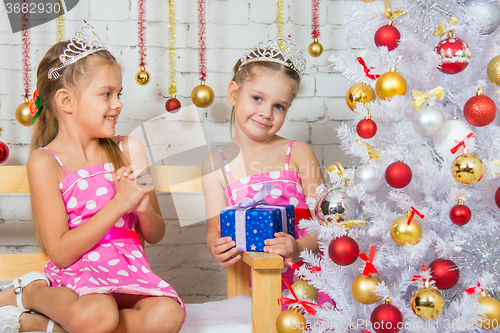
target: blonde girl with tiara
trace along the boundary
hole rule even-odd
[[[184,304],[171,286],[153,273],[141,243],[138,232],[150,243],[155,244],[163,238],[165,228],[150,175],[141,171],[149,167],[144,148],[139,140],[115,135],[115,126],[123,106],[120,100],[122,85],[121,69],[91,26],[86,23],[69,42],[59,42],[49,49],[39,64],[37,74],[38,107],[27,168],[33,212],[42,250],[51,258],[43,273],[31,272],[17,279],[0,293],[0,328],[1,333],[10,327],[10,332],[31,330],[104,333],[115,332],[179,332],[185,317]]]
[[[234,122],[235,134],[229,145],[218,151],[211,152],[204,160],[202,166],[202,182],[206,208],[207,222],[207,248],[220,266],[225,267],[232,265],[242,258],[230,236],[221,238],[220,223],[220,212],[223,208],[235,205],[245,198],[252,198],[268,182],[276,187],[264,198],[271,205],[295,205],[296,223],[302,218],[310,218],[306,197],[316,198],[316,188],[324,182],[319,163],[312,149],[305,143],[284,138],[276,134],[283,125],[287,113],[299,89],[300,77],[305,68],[305,61],[296,44],[289,39],[281,39],[261,43],[237,61],[233,69],[234,75],[227,89],[227,100],[232,107],[231,118],[231,131]],[[300,262],[299,253],[306,249],[318,253],[317,239],[296,225],[296,238],[283,232],[275,233],[275,238],[265,240],[264,252],[282,255],[286,268],[289,261]],[[289,268],[282,276],[293,284],[293,269]]]

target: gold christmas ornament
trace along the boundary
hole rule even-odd
[[[346,102],[349,108],[353,111],[356,109],[357,103],[361,103],[364,104],[369,103],[375,100],[376,96],[375,97],[375,92],[372,87],[363,82],[355,84],[347,91],[346,96]]]
[[[390,233],[393,240],[397,245],[403,246],[407,244],[414,245],[418,243],[422,235],[422,229],[420,223],[416,219],[412,219],[408,226],[408,216],[403,216],[396,219],[392,224],[390,228]]]
[[[483,310],[486,314],[479,317],[487,318],[483,321],[478,322],[478,327],[479,325],[482,329],[489,330],[494,329],[498,327],[500,323],[500,302],[494,298],[487,296],[485,292],[481,292],[481,297],[477,301],[483,306]]]
[[[452,164],[451,170],[454,178],[460,183],[464,185],[471,185],[476,183],[481,180],[484,172],[484,167],[483,163],[476,155],[468,153],[468,150],[464,147],[463,154],[457,157]]]
[[[321,43],[319,43],[318,38],[314,38],[314,41],[309,45],[308,50],[309,54],[314,57],[320,57],[323,52],[323,47]]]
[[[411,301],[411,305],[412,309],[417,316],[425,320],[429,320],[433,319],[437,317],[442,313],[444,306],[444,300],[442,296],[438,290],[431,288],[428,281],[426,281],[424,288],[417,290],[413,295]]]
[[[396,95],[405,95],[407,90],[407,83],[403,76],[396,72],[395,67],[392,67],[390,71],[383,74],[378,78],[376,82],[376,86],[375,90],[378,97],[382,99],[386,100]]]
[[[490,81],[496,85],[500,85],[500,54],[492,59],[491,60],[488,65],[487,70],[487,74]]]
[[[296,295],[299,300],[310,300],[317,301],[318,297],[318,292],[316,288],[308,283],[308,281],[307,281],[302,278],[300,280],[292,284],[292,289]]]
[[[291,310],[284,310],[278,317],[276,321],[276,329],[278,333],[302,333],[306,327],[306,323],[305,319],[303,315],[297,311]]]
[[[30,110],[30,103],[28,99],[24,99],[26,100],[18,106],[15,111],[15,116],[17,120],[21,125],[26,126],[30,126],[34,123],[31,122],[32,120],[33,115]]]
[[[209,107],[213,102],[214,100],[214,91],[207,85],[205,85],[205,82],[201,81],[201,84],[197,86],[192,90],[191,97],[192,102],[198,107],[203,108]]]
[[[150,79],[150,74],[145,69],[145,67],[140,67],[140,69],[137,73],[135,77],[136,82],[140,85],[145,85],[149,83]]]
[[[375,287],[382,281],[377,277],[372,275],[366,276],[362,274],[355,278],[352,284],[352,293],[355,299],[359,302],[363,304],[372,304],[377,302],[381,297],[374,293]]]

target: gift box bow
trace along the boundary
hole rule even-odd
[[[247,210],[255,208],[269,208],[280,209],[282,217],[282,231],[286,233],[288,232],[287,224],[286,209],[284,206],[279,206],[269,205],[264,198],[276,187],[272,184],[268,183],[260,189],[254,196],[254,198],[245,198],[235,205],[223,209],[222,212],[230,210],[236,210],[235,215],[235,235],[236,249],[239,251],[246,251],[246,226],[245,219]]]

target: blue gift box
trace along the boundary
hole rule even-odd
[[[265,239],[274,238],[274,233],[283,231],[295,237],[295,228],[294,205],[288,205],[284,206],[280,205],[266,206],[260,205],[256,208],[244,209],[239,209],[231,208],[223,210],[220,215],[221,227],[221,237],[231,236],[236,243],[237,250],[254,251],[263,251]],[[238,227],[240,237],[236,236]],[[240,222],[236,223],[238,214]],[[283,228],[283,221],[285,221],[285,228]],[[283,220],[282,210],[285,215]]]

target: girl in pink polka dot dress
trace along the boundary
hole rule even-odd
[[[231,115],[231,129],[234,121],[235,134],[230,144],[218,151],[210,153],[205,159],[202,166],[202,180],[208,225],[207,234],[207,248],[221,266],[228,267],[242,258],[235,248],[235,241],[229,237],[220,238],[220,211],[225,207],[235,205],[245,198],[252,198],[266,183],[271,183],[276,187],[264,198],[270,205],[294,205],[297,220],[311,217],[305,198],[316,196],[316,187],[324,182],[317,158],[311,148],[303,142],[286,139],[276,134],[284,124],[286,114],[299,88],[300,76],[305,64],[301,54],[290,39],[280,41],[286,45],[280,50],[276,42],[261,43],[237,62],[233,69],[234,75],[228,87],[227,98],[233,109]],[[284,277],[292,284],[295,280],[292,268],[288,268],[287,259],[297,263],[301,260],[299,256],[300,252],[307,249],[317,253],[318,249],[317,239],[296,225],[296,238],[282,232],[275,233],[275,238],[266,240],[264,251],[281,255],[285,261]],[[319,300],[320,304],[329,299],[323,292]]]
[[[179,332],[185,317],[185,306],[171,285],[153,273],[146,256],[139,234],[149,243],[155,244],[163,238],[165,226],[154,190],[152,179],[147,172],[148,162],[144,147],[138,139],[115,136],[115,126],[123,105],[119,98],[122,88],[121,70],[114,57],[108,52],[92,27],[86,24],[70,41],[60,42],[50,48],[38,66],[37,88],[43,107],[37,102],[38,111],[32,138],[32,153],[27,164],[32,206],[41,248],[51,259],[44,269],[45,277],[41,273],[20,277],[22,288],[15,288],[24,309],[19,318],[22,330],[46,331],[48,317],[55,321],[54,331],[84,332]],[[0,292],[0,299],[16,304],[13,288]],[[42,323],[39,327],[25,326],[36,319]]]

